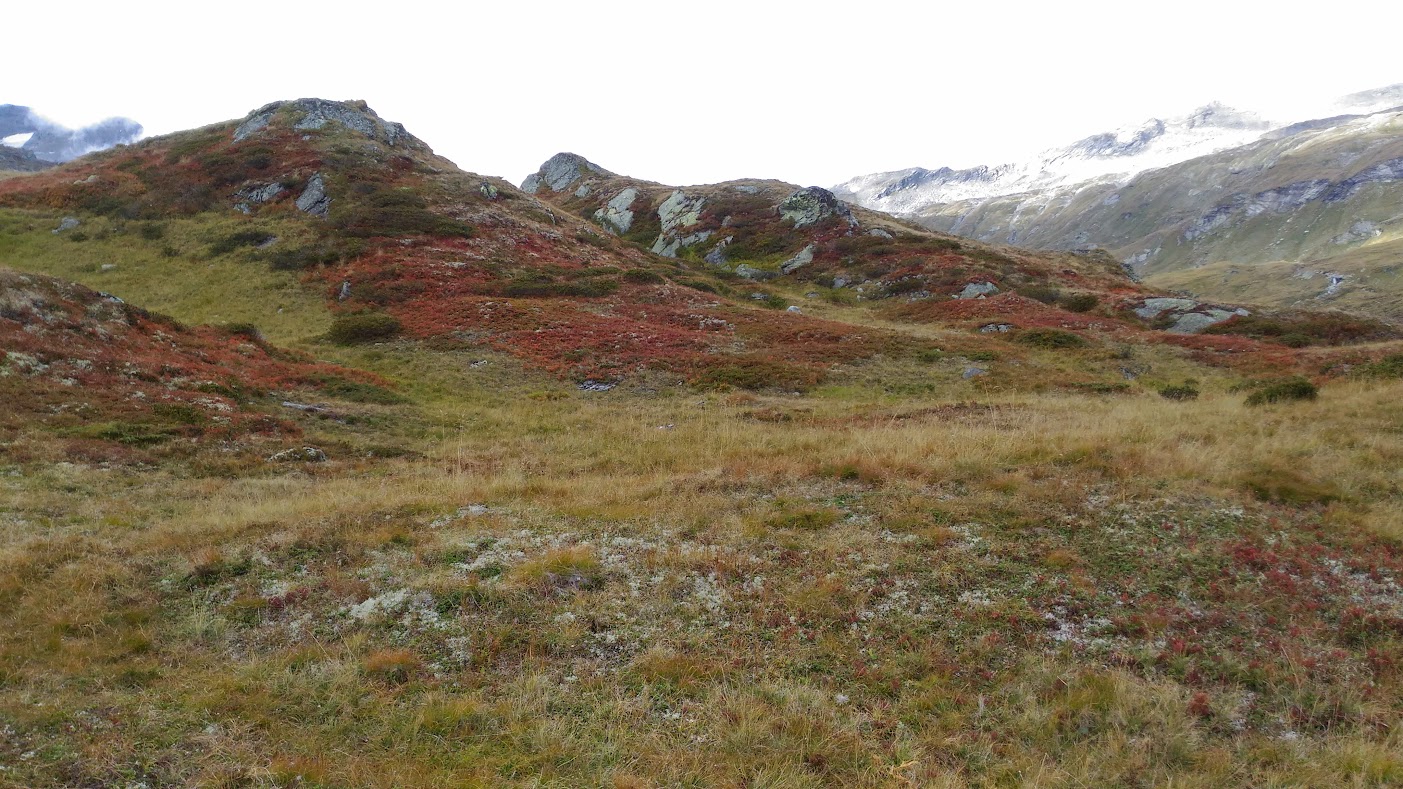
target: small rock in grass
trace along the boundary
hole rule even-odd
[[[310,463],[325,462],[329,459],[324,451],[312,446],[305,446],[300,448],[289,449],[276,453],[268,458],[268,462],[282,463],[287,462],[305,462]]]

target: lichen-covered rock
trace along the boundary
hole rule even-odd
[[[893,239],[893,235],[889,232],[881,228],[875,228],[868,231],[867,235],[878,237],[889,240]]]
[[[563,192],[577,181],[589,174],[594,174],[607,177],[615,175],[577,154],[562,151],[546,161],[537,172],[528,176],[521,185],[521,190],[534,195],[544,186],[554,192]]]
[[[664,234],[659,236],[653,246],[651,251],[661,256],[671,258],[676,257],[679,250],[683,248],[697,245],[704,242],[714,235],[714,231],[706,230],[684,236],[671,238]]]
[[[252,207],[266,203],[275,199],[286,191],[280,183],[273,183],[269,184],[251,184],[240,189],[234,194],[236,201],[235,208],[241,212],[247,214],[251,213]]]
[[[319,172],[312,176],[303,192],[296,200],[296,205],[298,209],[309,214],[323,218],[328,215],[331,198],[326,194],[324,180]]]
[[[794,223],[795,228],[799,228],[815,224],[831,216],[842,217],[851,227],[858,224],[849,207],[843,203],[830,191],[817,187],[808,187],[794,192],[778,205],[778,211],[783,219]]]
[[[267,461],[276,463],[299,462],[315,463],[328,461],[328,457],[324,451],[316,447],[310,446],[284,450],[269,457]]]
[[[743,263],[738,266],[735,270],[735,274],[743,278],[754,281],[765,281],[777,278],[778,274],[775,272],[758,269]]]
[[[1173,326],[1165,331],[1176,334],[1187,334],[1198,333],[1209,327],[1227,320],[1239,314],[1245,314],[1246,310],[1231,311],[1214,308],[1210,308],[1203,312],[1195,312],[1187,313],[1179,317]]]
[[[1237,316],[1248,316],[1250,312],[1241,308],[1229,309],[1200,303],[1191,299],[1166,297],[1144,299],[1141,306],[1134,309],[1135,315],[1145,320],[1153,320],[1164,315],[1174,318],[1174,323],[1165,331],[1176,334],[1187,334],[1198,333],[1211,326]]]
[[[483,197],[488,200],[494,201],[498,200],[500,196],[499,189],[494,185],[488,182],[484,182],[480,185],[479,190]]]
[[[658,207],[657,211],[662,227],[662,231],[652,246],[652,252],[667,257],[675,257],[680,248],[692,246],[708,240],[714,233],[710,230],[684,235],[679,232],[700,222],[701,211],[706,201],[702,196],[688,196],[681,190],[676,190]]]
[[[638,196],[638,189],[630,187],[621,191],[602,208],[596,211],[594,215],[596,220],[607,229],[618,234],[626,233],[631,228],[634,217],[634,213],[630,208]]]
[[[983,281],[982,282],[970,283],[955,297],[959,299],[973,299],[995,294],[999,293],[999,288],[991,282]]]
[[[314,98],[304,98],[299,100],[274,102],[254,111],[235,129],[234,142],[242,142],[265,130],[280,112],[287,111],[293,120],[293,128],[302,131],[318,130],[333,122],[391,146],[410,136],[401,124],[384,121],[362,101],[341,102]]]
[[[812,262],[814,258],[815,246],[811,243],[790,259],[781,264],[780,269],[783,274],[791,274]]]
[[[1145,320],[1151,320],[1157,317],[1162,313],[1167,311],[1182,312],[1193,310],[1199,308],[1199,303],[1190,299],[1162,297],[1163,298],[1150,298],[1145,300],[1142,305],[1134,310],[1135,314]]]
[[[707,263],[714,266],[724,266],[728,263],[725,251],[726,247],[734,240],[734,236],[728,236],[717,243],[715,247],[705,255],[704,260]]]
[[[52,231],[53,234],[57,234],[76,228],[81,224],[79,219],[69,216],[71,217],[64,217],[57,228]]]
[[[658,213],[664,233],[680,228],[695,225],[700,219],[700,214],[705,201],[702,197],[689,197],[681,190],[676,190],[659,206]]]

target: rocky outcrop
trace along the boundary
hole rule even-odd
[[[287,191],[281,184],[276,182],[269,184],[250,184],[238,190],[235,194],[236,201],[235,208],[242,213],[250,215],[254,206],[261,205],[273,201]]]
[[[1197,333],[1236,316],[1248,316],[1250,312],[1241,308],[1229,308],[1201,303],[1191,299],[1171,297],[1156,297],[1143,300],[1138,307],[1133,308],[1133,312],[1142,319],[1148,321],[1172,318],[1173,322],[1165,329],[1168,333],[1183,334]]]
[[[813,262],[816,247],[811,243],[790,259],[781,264],[780,269],[783,274],[791,274]]]
[[[857,222],[850,209],[831,192],[819,187],[807,187],[793,193],[780,203],[777,209],[784,220],[793,222],[796,229],[816,224],[832,216],[839,216],[851,226],[856,226]]]
[[[653,253],[666,257],[675,257],[680,249],[705,242],[713,235],[715,231],[707,230],[684,234],[685,229],[696,225],[700,222],[701,212],[705,204],[705,198],[698,196],[690,196],[681,190],[675,190],[656,210],[661,223],[662,231],[652,246]]]
[[[340,102],[314,98],[305,98],[292,101],[273,102],[251,113],[236,129],[233,136],[234,142],[241,142],[255,136],[269,127],[280,114],[285,114],[291,122],[293,128],[300,131],[321,130],[329,124],[334,123],[390,146],[412,138],[401,124],[384,121],[363,101]]]
[[[562,151],[546,161],[537,172],[526,177],[521,186],[523,191],[534,194],[544,187],[553,192],[565,191],[578,180],[592,174],[607,177],[615,175],[577,154]]]
[[[324,179],[321,174],[317,173],[310,178],[303,192],[296,200],[296,205],[299,210],[312,215],[324,218],[328,215],[331,198],[326,192]]]
[[[630,187],[624,189],[608,202],[605,207],[595,211],[594,218],[607,229],[617,234],[627,233],[633,224],[634,213],[630,208],[639,195],[638,189]]]
[[[968,283],[955,298],[960,299],[975,299],[999,293],[999,288],[991,282],[985,281]]]

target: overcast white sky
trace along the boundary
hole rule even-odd
[[[854,175],[913,166],[993,164],[1157,115],[1181,114],[1212,99],[1285,117],[1344,93],[1403,82],[1403,66],[1387,36],[1403,22],[1403,3],[1336,0],[1327,4],[1183,0],[1171,3],[1083,0],[1060,2],[820,2],[708,0],[685,2],[467,2],[445,7],[411,0],[380,2],[131,2],[22,3],[7,8],[0,103],[25,104],[69,126],[126,114],[158,134],[234,118],[272,100],[310,96],[365,99],[382,116],[405,127],[465,169],[518,181],[556,151],[573,150],[614,171],[665,183],[696,184],[742,177],[770,177],[803,184],[831,185]]]

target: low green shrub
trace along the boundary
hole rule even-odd
[[[378,313],[361,313],[339,317],[334,320],[328,333],[328,338],[335,343],[345,345],[372,342],[387,339],[397,334],[401,328],[400,322],[394,317]]]
[[[1060,300],[1060,306],[1065,309],[1071,312],[1082,313],[1087,312],[1095,308],[1099,303],[1099,298],[1092,294],[1074,294],[1065,297]]]
[[[1175,401],[1184,401],[1197,399],[1201,392],[1193,385],[1186,383],[1178,386],[1173,385],[1169,385],[1159,388],[1158,393],[1162,398]]]
[[[1246,405],[1253,406],[1275,403],[1308,400],[1315,400],[1318,395],[1318,388],[1308,380],[1299,376],[1266,385],[1252,393],[1246,400]]]
[[[1070,349],[1086,347],[1089,343],[1080,336],[1066,331],[1055,329],[1030,329],[1019,333],[1014,339],[1017,342],[1034,347],[1048,349]]]

